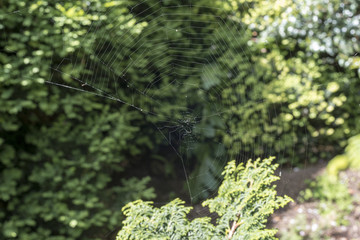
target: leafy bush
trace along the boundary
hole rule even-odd
[[[348,145],[345,150],[345,154],[339,155],[333,158],[329,163],[327,167],[327,173],[332,176],[337,177],[340,171],[346,170],[348,168],[359,169],[360,167],[360,135],[356,135],[348,140]]]
[[[229,133],[223,139],[228,146],[239,146],[234,153],[239,149],[244,149],[248,151],[254,147],[256,154],[263,154],[270,151],[287,156],[284,160],[291,159],[293,164],[300,163],[305,158],[315,161],[320,158],[329,158],[341,150],[346,144],[346,139],[360,132],[357,122],[360,113],[357,105],[360,100],[359,93],[359,76],[360,70],[358,53],[360,49],[359,40],[360,33],[357,27],[360,18],[358,1],[354,0],[345,2],[336,0],[328,1],[324,0],[308,1],[303,0],[289,1],[251,1],[245,1],[244,6],[233,1],[232,8],[248,9],[248,14],[236,15],[238,22],[245,22],[251,31],[252,39],[249,39],[248,64],[253,67],[253,74],[245,69],[238,74],[239,78],[243,80],[243,84],[233,85],[224,89],[225,101],[234,114],[231,118],[226,118],[226,124],[231,127]],[[235,77],[232,83],[237,82]]]
[[[87,1],[88,5],[81,1],[64,1],[60,4],[49,1],[0,1],[0,26],[2,33],[0,40],[0,133],[0,239],[87,239],[100,237],[110,229],[114,228],[120,217],[122,204],[140,198],[150,199],[154,197],[153,189],[145,187],[150,179],[126,179],[122,173],[129,168],[129,160],[139,155],[140,151],[148,141],[144,136],[140,144],[136,135],[142,130],[133,123],[139,120],[139,115],[130,113],[124,109],[115,109],[113,103],[87,95],[44,85],[45,81],[61,82],[68,81],[62,69],[70,66],[67,60],[76,51],[84,55],[90,55],[95,50],[93,39],[100,38],[96,34],[103,33],[87,31],[90,24],[108,25],[104,19],[120,13],[129,18],[116,18],[119,23],[126,24],[131,17],[126,8],[120,6],[114,7],[109,11],[101,1]],[[80,63],[74,66],[74,74],[85,74],[86,70],[84,65]],[[83,38],[87,32],[93,38]]]
[[[350,167],[356,169],[360,169],[360,135],[356,135],[348,140],[348,145],[345,150],[346,155],[348,158],[350,163]]]
[[[161,208],[154,208],[150,202],[145,202],[140,200],[127,204],[123,209],[126,218],[123,222],[123,226],[117,237],[118,240],[135,239],[275,239],[276,229],[266,229],[267,218],[273,213],[274,209],[285,206],[291,199],[286,196],[282,197],[277,195],[273,182],[280,178],[273,174],[278,165],[272,163],[274,157],[266,159],[253,161],[249,160],[245,166],[241,163],[237,166],[234,161],[230,161],[223,172],[224,179],[215,198],[206,200],[202,205],[209,207],[210,212],[217,213],[216,225],[212,225],[210,217],[199,218],[189,221],[186,217],[192,207],[185,207],[183,201],[176,199]]]

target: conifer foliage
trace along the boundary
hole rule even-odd
[[[264,160],[258,159],[255,161],[249,160],[245,166],[241,163],[237,165],[235,161],[230,161],[223,171],[224,179],[215,198],[209,199],[203,202],[203,206],[209,208],[210,212],[214,212],[218,215],[215,226],[211,222],[211,218],[207,217],[197,218],[191,221],[187,220],[187,215],[192,208],[184,206],[185,202],[179,199],[176,199],[162,207],[158,208],[153,207],[151,202],[146,202],[139,200],[127,204],[123,209],[126,218],[123,222],[123,227],[118,234],[117,240],[134,239],[194,239],[192,240],[205,239],[275,239],[276,229],[266,229],[267,218],[277,209],[284,206],[292,200],[287,196],[277,196],[276,187],[273,183],[280,178],[273,174],[278,165],[272,163],[274,156]]]

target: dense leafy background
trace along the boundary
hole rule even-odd
[[[0,59],[2,67],[0,68],[1,108],[0,120],[1,124],[1,160],[0,217],[2,238],[35,239],[77,239],[100,236],[116,226],[123,203],[140,198],[154,198],[153,189],[145,187],[149,179],[119,178],[119,174],[128,168],[130,160],[137,157],[150,146],[149,137],[141,136],[140,129],[134,122],[139,121],[139,114],[130,112],[125,108],[117,108],[109,101],[73,91],[67,91],[44,84],[48,79],[66,78],[54,70],[64,59],[78,49],[85,55],[92,53],[98,32],[88,32],[94,36],[80,46],[79,39],[85,34],[91,22],[105,28],[108,23],[101,20],[118,14],[125,17],[117,20],[133,30],[131,23],[127,25],[131,18],[125,8],[114,7],[105,15],[106,6],[101,1],[91,1],[96,7],[96,12],[81,1],[71,1],[59,3],[44,1],[6,1],[1,3],[1,24],[2,30]],[[77,74],[85,74],[86,67],[80,63],[76,68]]]
[[[125,203],[139,198],[148,199],[154,197],[153,189],[148,187],[149,178],[130,177],[142,166],[160,166],[160,173],[171,175],[180,165],[176,152],[187,154],[188,165],[194,180],[190,181],[192,192],[199,193],[194,199],[208,196],[206,190],[215,190],[219,182],[217,174],[227,159],[236,158],[244,160],[254,156],[276,155],[283,164],[300,165],[309,160],[328,159],[343,149],[348,138],[360,132],[359,36],[360,7],[356,0],[343,1],[331,0],[304,1],[197,1],[192,8],[181,7],[177,1],[112,1],[24,1],[0,0],[0,28],[2,32],[0,40],[0,235],[7,239],[82,239],[100,237],[119,223],[121,208]],[[44,83],[50,81],[80,88],[81,84],[73,78],[81,79],[95,87],[115,95],[121,102]],[[165,135],[172,131],[171,144],[158,132],[162,128]],[[223,113],[218,116],[206,117],[219,110]],[[94,90],[89,86],[82,86],[85,91]],[[120,70],[127,67],[126,75]],[[100,84],[108,81],[107,87]],[[138,90],[147,92],[139,95]],[[184,6],[191,2],[183,1]],[[134,58],[137,64],[131,65]]]

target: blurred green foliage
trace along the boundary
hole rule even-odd
[[[225,126],[218,132],[221,140],[231,156],[242,159],[246,156],[265,156],[276,153],[284,164],[300,165],[307,161],[315,162],[319,159],[330,159],[344,148],[348,138],[360,132],[359,123],[360,109],[357,105],[360,101],[360,70],[358,53],[360,48],[359,39],[360,33],[357,27],[360,17],[359,11],[360,7],[358,1],[328,1],[324,0],[312,1],[263,1],[230,1],[225,9],[233,9],[231,20],[245,26],[245,30],[226,28],[219,36],[225,36],[231,41],[223,40],[221,42],[227,44],[227,50],[216,53],[216,59],[206,77],[212,79],[209,91],[221,89],[215,99],[209,93],[209,100],[219,104],[224,111],[219,126]],[[203,186],[212,185],[214,181],[210,177],[216,168],[211,158],[206,157],[207,150],[202,149],[202,161],[197,170],[204,173],[197,183]],[[218,49],[225,45],[219,44]],[[195,176],[200,173],[195,171]],[[218,101],[220,94],[221,102]]]
[[[340,171],[346,170],[346,169],[350,168],[355,169],[359,169],[360,167],[360,135],[356,135],[349,139],[347,147],[345,149],[345,153],[341,155],[336,156],[332,159],[329,162],[327,166],[327,173],[332,176],[337,177]]]
[[[309,183],[309,188],[302,192],[301,195],[302,199],[307,201],[310,200],[319,200],[321,208],[324,212],[333,210],[335,208],[343,214],[338,217],[339,222],[351,209],[351,205],[353,200],[348,190],[348,186],[346,182],[338,180],[327,174],[322,174],[324,175],[319,176],[316,180]]]
[[[255,147],[255,154],[265,154],[269,149],[289,157],[283,159],[292,163],[301,163],[307,157],[313,162],[320,158],[329,158],[346,145],[346,140],[360,131],[358,122],[360,111],[358,105],[360,101],[359,60],[358,54],[360,47],[359,40],[360,32],[357,26],[360,19],[359,11],[360,7],[358,1],[354,0],[345,2],[334,0],[330,1],[322,0],[312,1],[299,0],[295,1],[239,1],[250,6],[247,14],[233,17],[246,23],[252,32],[252,39],[247,42],[251,51],[249,58],[253,65],[255,74],[247,74],[245,69],[238,78],[245,79],[243,83],[224,90],[224,100],[229,101],[232,111],[238,117],[226,118],[231,120],[228,124],[232,134],[224,137],[226,143],[233,146],[237,144],[239,148],[234,148],[234,155],[240,149],[251,150]],[[242,9],[242,5],[232,5]],[[229,96],[242,96],[233,98]],[[249,97],[241,101],[245,96]]]
[[[345,150],[346,155],[349,160],[350,166],[351,168],[356,169],[360,169],[360,135],[355,135],[357,136],[354,136],[348,140],[348,144]]]
[[[131,17],[126,8],[119,6],[112,7],[110,11],[106,8],[106,4],[100,1],[87,1],[88,5],[82,1],[63,1],[62,4],[49,1],[0,1],[0,25],[2,33],[0,41],[0,112],[0,209],[0,239],[79,239],[100,238],[115,227],[120,218],[122,205],[129,201],[141,198],[149,199],[154,197],[153,189],[146,186],[150,178],[138,179],[118,179],[119,174],[128,169],[130,160],[139,155],[146,144],[151,147],[150,140],[145,136],[137,140],[137,135],[141,129],[134,124],[139,118],[139,114],[133,114],[125,108],[114,109],[111,102],[88,95],[72,91],[67,91],[44,84],[48,79],[66,79],[53,70],[75,51],[79,51],[86,55],[92,54],[99,32],[88,32],[89,25],[93,24],[105,28],[109,23],[105,20],[120,14],[125,17],[116,20],[131,30],[137,29],[129,23]],[[86,67],[80,63],[75,66],[74,74],[85,74]],[[92,38],[83,38],[84,34],[92,35]]]

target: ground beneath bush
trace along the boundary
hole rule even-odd
[[[326,215],[320,214],[319,203],[313,202],[299,203],[298,198],[300,192],[306,188],[305,179],[313,179],[317,176],[325,171],[325,164],[321,163],[320,164],[302,169],[292,169],[282,170],[282,179],[277,182],[279,194],[286,194],[296,200],[283,209],[277,211],[272,217],[268,226],[279,229],[278,237],[281,239],[312,239],[351,240],[360,239],[360,171],[348,170],[340,174],[341,180],[348,183],[348,190],[354,199],[351,213],[345,216],[343,220],[347,224],[342,224],[336,221],[335,217],[330,214]]]

